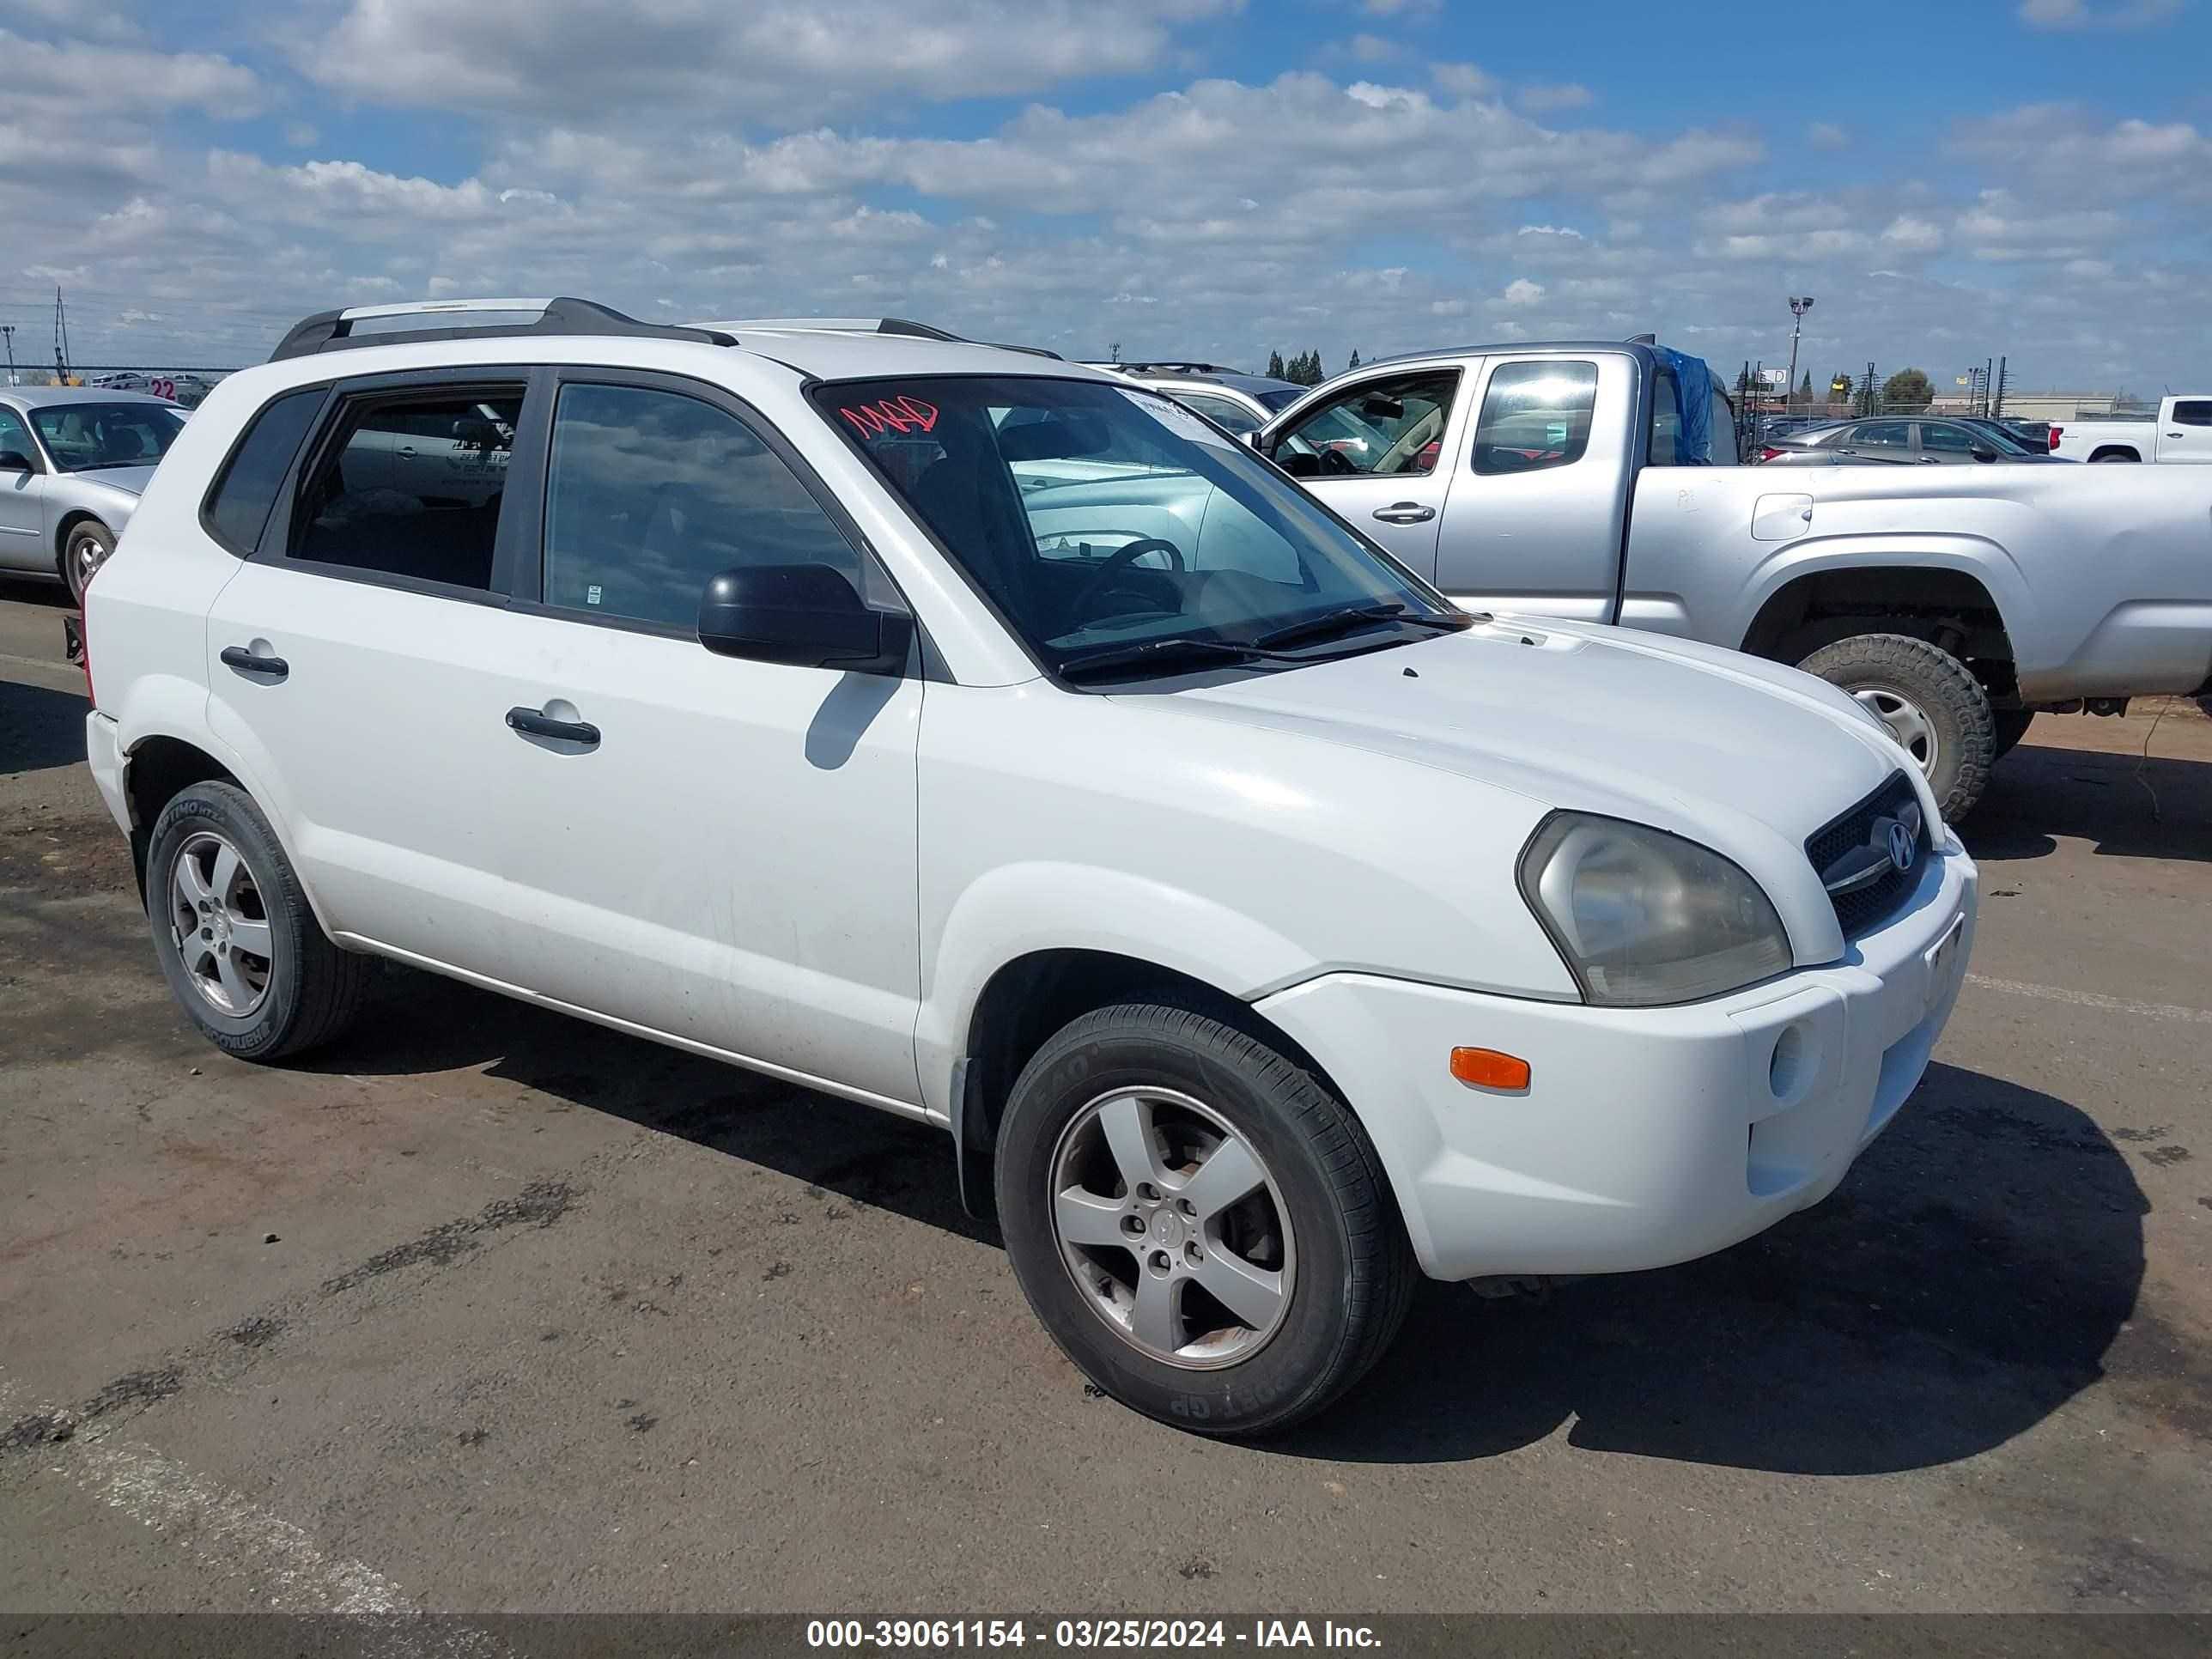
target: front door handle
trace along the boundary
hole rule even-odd
[[[1437,516],[1435,508],[1411,501],[1401,501],[1376,510],[1370,515],[1376,520],[1395,525],[1409,525],[1428,521]]]
[[[600,729],[586,721],[559,719],[527,707],[514,707],[507,711],[504,720],[511,729],[526,735],[571,742],[593,747],[600,742]]]
[[[232,646],[222,648],[218,658],[226,665],[243,674],[257,676],[280,682],[289,675],[289,663],[281,657],[257,653],[245,647]]]

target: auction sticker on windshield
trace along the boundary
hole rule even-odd
[[[1122,388],[1115,388],[1132,404],[1183,438],[1228,448],[1236,448],[1235,440],[1198,414],[1169,398]]]

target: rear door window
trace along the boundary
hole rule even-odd
[[[2179,400],[2174,406],[2172,420],[2179,424],[2200,427],[2212,427],[2212,399]]]
[[[1471,465],[1478,474],[1493,474],[1528,471],[1571,465],[1586,453],[1596,399],[1598,373],[1595,362],[1583,361],[1533,361],[1500,364],[1490,374],[1474,441]],[[1671,439],[1666,454],[1672,459]],[[1673,421],[1679,428],[1678,409]]]
[[[300,493],[286,555],[289,559],[471,590],[489,591],[507,469],[524,399],[524,388],[515,386],[361,396],[349,401]]]

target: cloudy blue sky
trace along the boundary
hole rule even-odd
[[[227,0],[0,0],[0,313],[27,359],[50,353],[52,285],[64,285],[80,361],[238,363],[261,358],[285,323],[322,307],[439,295],[580,293],[647,316],[890,313],[1082,356],[1193,354],[1244,363],[1312,345],[1328,362],[1455,341],[1657,331],[1719,364],[1787,358],[1790,292],[1817,295],[1802,362],[1814,373],[1917,363],[1939,380],[2005,352],[2018,387],[2203,389],[2212,365],[2212,0],[1874,0],[1791,7],[1650,5],[1646,0],[306,0],[257,7]]]

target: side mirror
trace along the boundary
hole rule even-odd
[[[28,473],[35,470],[30,458],[21,451],[11,450],[0,450],[0,472],[11,471]]]
[[[711,579],[702,599],[696,629],[702,646],[717,654],[755,660],[895,675],[904,670],[913,638],[914,621],[908,614],[871,610],[843,574],[823,564],[793,564],[732,568]]]
[[[1292,451],[1274,456],[1278,466],[1293,477],[1304,478],[1322,476],[1325,469],[1321,457],[1318,453]]]
[[[1998,452],[1992,447],[1982,445],[1976,445],[1972,447],[1971,453],[1974,460],[1984,463],[1994,463],[1999,459]]]

